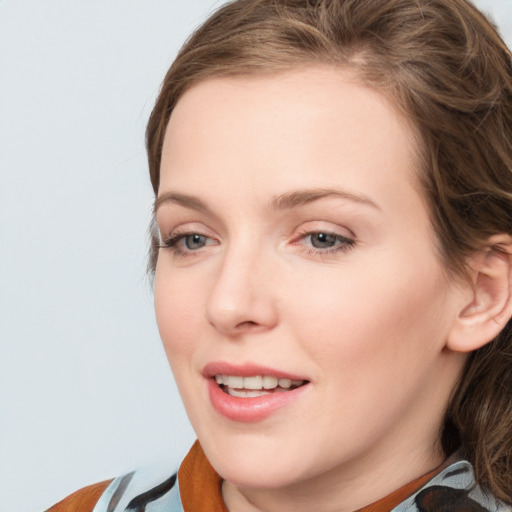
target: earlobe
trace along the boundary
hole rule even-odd
[[[470,271],[471,281],[468,285],[470,299],[465,301],[452,327],[447,342],[447,349],[458,352],[469,352],[477,349],[494,339],[505,326],[512,316],[512,237],[505,235],[497,235],[490,238],[486,247],[473,256],[468,264]]]

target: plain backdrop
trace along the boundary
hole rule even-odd
[[[38,512],[84,485],[112,477],[154,461],[165,461],[172,472],[195,438],[183,410],[160,343],[152,308],[152,290],[145,276],[147,230],[153,198],[149,183],[143,141],[145,124],[164,74],[187,35],[222,1],[202,0],[0,0],[0,512]],[[476,3],[492,14],[510,45],[512,41],[512,0],[481,0]]]

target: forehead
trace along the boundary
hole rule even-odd
[[[406,178],[407,186],[414,185],[418,159],[414,127],[385,95],[362,85],[351,70],[328,67],[317,67],[290,71],[276,75],[245,77],[220,77],[202,81],[185,92],[172,113],[163,145],[160,190],[188,185],[201,186],[207,181],[210,187],[217,183],[219,190],[235,190],[239,179],[250,182],[253,191],[258,190],[258,183],[272,181],[277,195],[290,187],[327,186],[343,185],[356,190],[361,187],[371,194],[372,184],[386,183],[391,174],[403,173],[393,180]]]

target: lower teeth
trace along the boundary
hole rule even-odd
[[[231,388],[227,386],[223,385],[220,386],[223,391],[231,396],[244,398],[265,396],[266,395],[274,393],[281,393],[289,391],[296,389],[297,386],[288,388],[277,387],[269,390],[259,389],[261,390],[239,389]]]
[[[262,390],[247,390],[245,389],[241,390],[230,388],[223,390],[228,393],[230,396],[247,398],[250,397],[257,397],[264,396],[270,394],[269,392]]]

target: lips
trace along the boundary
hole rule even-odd
[[[243,422],[254,422],[263,420],[279,409],[289,404],[300,396],[309,383],[308,380],[292,374],[269,368],[253,365],[234,366],[226,363],[210,363],[203,369],[203,375],[207,380],[210,401],[217,412],[231,420]]]

